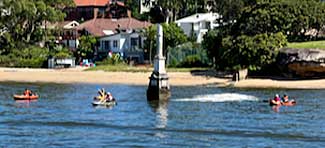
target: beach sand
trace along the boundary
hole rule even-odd
[[[46,83],[59,83],[68,84],[79,83],[102,84],[116,84],[139,85],[148,85],[151,72],[142,73],[140,72],[135,73],[129,72],[114,72],[92,71],[84,71],[83,72],[84,68],[80,68],[63,69],[59,70],[49,69],[39,69],[17,68],[0,68],[0,82],[24,82],[39,83],[37,82]],[[325,89],[325,79],[313,80],[282,80],[260,79],[249,79],[241,81],[234,83],[228,78],[219,78],[202,75],[193,75],[189,72],[169,72],[168,75],[170,77],[170,81],[171,86],[186,86],[209,85],[221,87],[255,88],[277,88],[300,89]]]
[[[139,72],[135,73],[129,72],[114,72],[92,71],[83,71],[83,68],[78,68],[57,70],[49,69],[36,69],[4,68],[0,68],[0,82],[30,82],[61,83],[82,83],[105,84],[118,84],[141,85],[148,85],[151,72],[145,72],[147,73]],[[229,79],[222,79],[204,76],[194,76],[187,72],[172,72],[168,74],[170,81],[170,86],[186,86],[205,85],[209,85],[224,86],[228,85]]]

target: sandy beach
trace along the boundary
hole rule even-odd
[[[152,74],[148,72],[144,73],[116,72],[90,71],[82,71],[85,69],[83,68],[61,69],[57,70],[51,69],[38,69],[16,68],[0,68],[0,82],[27,82],[36,83],[40,82],[47,83],[61,83],[65,84],[74,83],[106,84],[117,84],[140,85],[148,85],[149,81],[148,77]],[[287,80],[255,79],[249,79],[234,83],[230,80],[232,79],[211,77],[202,75],[197,76],[193,75],[189,72],[169,72],[168,75],[170,78],[170,82],[171,86],[186,86],[209,85],[221,87],[255,88],[277,88],[300,89],[325,89],[325,79],[313,80]]]
[[[148,85],[151,72],[142,73],[140,72],[135,73],[127,72],[114,72],[92,71],[83,71],[83,68],[78,68],[57,70],[49,69],[36,69],[4,68],[0,68],[0,82],[34,82],[57,83],[82,83],[105,84],[118,84],[141,85]],[[224,86],[228,85],[229,79],[221,79],[203,76],[193,76],[188,72],[173,72],[167,74],[170,78],[170,84],[173,86],[183,86],[206,85],[212,84],[210,85]]]

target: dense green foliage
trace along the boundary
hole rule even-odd
[[[61,59],[64,58],[70,58],[72,57],[72,53],[69,49],[64,47],[61,45],[57,45],[53,47],[52,47],[50,51],[50,56],[52,56],[52,57]]]
[[[272,1],[266,0],[255,0],[251,1],[243,0],[233,0],[238,2],[230,7],[223,8],[224,10],[219,10],[225,14],[229,13],[235,6],[240,11],[235,11],[231,14],[226,15],[224,22],[228,22],[225,25],[209,32],[205,35],[203,45],[208,51],[210,57],[215,59],[216,69],[227,69],[231,70],[244,68],[248,68],[251,70],[257,70],[264,66],[272,63],[275,59],[277,55],[277,50],[285,45],[287,41],[301,41],[305,40],[316,39],[319,37],[318,33],[325,24],[325,3],[321,2],[318,0],[276,0]],[[315,30],[316,34],[310,34],[310,30]]]
[[[253,5],[248,6],[244,8],[238,21],[233,27],[233,34],[239,34],[254,35],[264,33],[274,33],[281,32],[287,35],[290,41],[297,41],[308,40],[313,37],[307,32],[313,29],[320,31],[325,23],[325,3],[314,0],[279,0],[273,1],[257,0],[257,2]],[[315,39],[318,36],[314,36]]]
[[[89,35],[84,35],[79,38],[80,44],[77,50],[77,54],[76,56],[79,60],[80,61],[82,59],[91,59],[93,56],[93,52],[96,45],[97,41],[96,37]]]
[[[121,56],[119,55],[121,54],[116,53],[118,54],[112,54],[111,58],[109,55],[106,59],[102,60],[104,61],[96,62],[97,65],[121,65],[125,64],[125,62]]]
[[[49,48],[41,48],[34,45],[43,45],[48,42],[54,42],[49,40],[51,35],[51,31],[45,27],[48,22],[53,22],[62,21],[65,15],[62,11],[66,6],[73,6],[73,0],[2,0],[2,5],[0,5],[0,53],[1,59],[0,64],[4,66],[31,67],[39,67],[43,65],[44,60],[46,60],[49,53]]]
[[[250,36],[244,35],[235,37],[229,36],[223,39],[222,44],[222,48],[219,48],[223,54],[218,60],[224,61],[216,66],[219,66],[234,69],[239,69],[248,68],[251,70],[256,70],[260,69],[264,65],[270,64],[275,61],[278,51],[281,48],[286,44],[286,40],[285,36],[281,33],[273,34],[269,34],[263,33],[265,34],[259,34],[254,36]]]
[[[11,53],[6,55],[0,55],[0,66],[13,67],[25,67],[36,68],[41,67],[45,65],[49,54],[49,52],[46,48],[42,48],[35,46],[31,46],[21,50],[13,49]]]

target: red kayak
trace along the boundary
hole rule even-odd
[[[16,100],[34,100],[38,99],[38,95],[27,96],[23,95],[15,95],[12,97]]]

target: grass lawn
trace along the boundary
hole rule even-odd
[[[310,41],[308,42],[296,42],[288,43],[288,46],[286,47],[292,48],[296,48],[300,49],[307,48],[311,48],[324,49],[325,51],[325,41]]]
[[[151,72],[153,71],[153,67],[143,66],[131,66],[123,64],[119,64],[117,65],[101,65],[94,67],[92,67],[88,69],[85,70],[88,71],[101,71],[118,72]],[[208,70],[211,68],[167,68],[167,71],[170,72],[189,72],[195,70]]]

